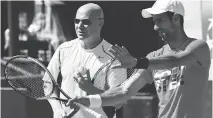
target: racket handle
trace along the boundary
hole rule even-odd
[[[91,109],[90,109],[87,107],[81,104],[74,102],[74,104],[78,106],[84,110],[97,118],[102,118],[101,114],[100,114],[96,112]],[[64,102],[68,102],[68,100],[66,99],[59,98],[55,97],[51,97],[53,98],[60,101]]]
[[[88,112],[93,115],[97,118],[102,118],[102,115],[96,112],[91,109],[90,109],[87,107],[81,104],[74,102],[74,104],[75,104],[87,112]]]

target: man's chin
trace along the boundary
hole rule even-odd
[[[78,39],[83,40],[87,37],[79,36],[78,35]]]
[[[159,37],[164,41],[168,40],[169,35],[165,33],[159,33]]]

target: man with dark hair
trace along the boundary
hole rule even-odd
[[[175,13],[173,12],[168,11],[164,13],[168,16],[168,17],[171,21],[172,19],[172,18]],[[184,20],[184,19],[182,15],[180,15],[180,24],[183,28]]]
[[[159,99],[159,109],[158,118],[202,118],[203,109],[204,95],[207,85],[209,69],[210,65],[210,51],[208,46],[205,41],[192,38],[188,37],[185,32],[183,28],[183,24],[184,8],[182,4],[179,0],[157,0],[154,5],[150,8],[144,9],[142,11],[142,15],[144,18],[148,18],[152,17],[154,22],[154,28],[159,34],[166,44],[158,50],[150,53],[144,58],[135,58],[131,56],[125,47],[121,47],[117,45],[111,47],[110,52],[119,60],[121,64],[114,67],[115,68],[130,68],[132,67],[139,68],[139,71],[125,82],[124,84],[118,87],[110,89],[102,94],[90,95],[86,97],[76,98],[71,100],[66,104],[68,105],[74,101],[79,102],[87,106],[93,107],[106,106],[121,103],[127,100],[148,83],[154,82]]]

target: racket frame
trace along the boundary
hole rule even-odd
[[[4,75],[7,81],[12,88],[19,93],[30,98],[32,98],[38,100],[53,99],[59,100],[63,102],[67,102],[68,100],[60,98],[54,97],[50,97],[53,93],[55,86],[67,99],[71,99],[72,98],[68,96],[60,87],[54,79],[52,75],[46,67],[40,62],[38,60],[28,56],[24,55],[19,55],[15,56],[8,60],[5,66],[4,73]],[[50,94],[44,97],[40,98],[36,98],[25,95],[21,92],[9,82],[11,80],[7,79],[7,74],[6,76],[7,70],[7,66],[9,66],[8,63],[9,65],[11,61],[17,58],[26,58],[34,62],[44,69],[47,73],[51,79],[53,83],[53,88]]]
[[[49,95],[42,98],[35,98],[28,96],[26,97],[32,98],[38,100],[54,99],[59,100],[63,102],[67,102],[69,100],[59,98],[57,97],[50,97],[52,94],[54,90],[54,87],[57,87],[59,90],[66,98],[70,99],[72,98],[68,96],[60,87],[54,79],[52,75],[46,67],[40,62],[38,60],[28,56],[24,55],[16,55],[18,56],[14,56],[10,59],[8,61],[5,66],[6,68],[7,66],[10,62],[11,61],[16,58],[25,58],[29,59],[33,61],[39,65],[47,72],[51,79],[53,83],[53,89]],[[81,108],[82,108],[86,111],[92,114],[97,118],[102,118],[101,114],[100,114],[85,106],[79,103],[74,102],[74,104],[75,104]],[[5,67],[4,71],[4,75],[10,86],[17,92],[25,96],[27,95],[25,95],[18,90],[9,83],[9,81],[11,80],[7,79],[6,72],[7,74],[6,69]]]

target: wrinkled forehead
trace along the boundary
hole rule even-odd
[[[93,4],[88,4],[86,5],[85,5],[81,7],[77,10],[76,17],[78,19],[95,19],[96,18],[103,17],[103,13],[102,9],[98,6]]]
[[[76,14],[76,18],[79,19],[92,19],[92,12],[85,9],[79,9]]]

